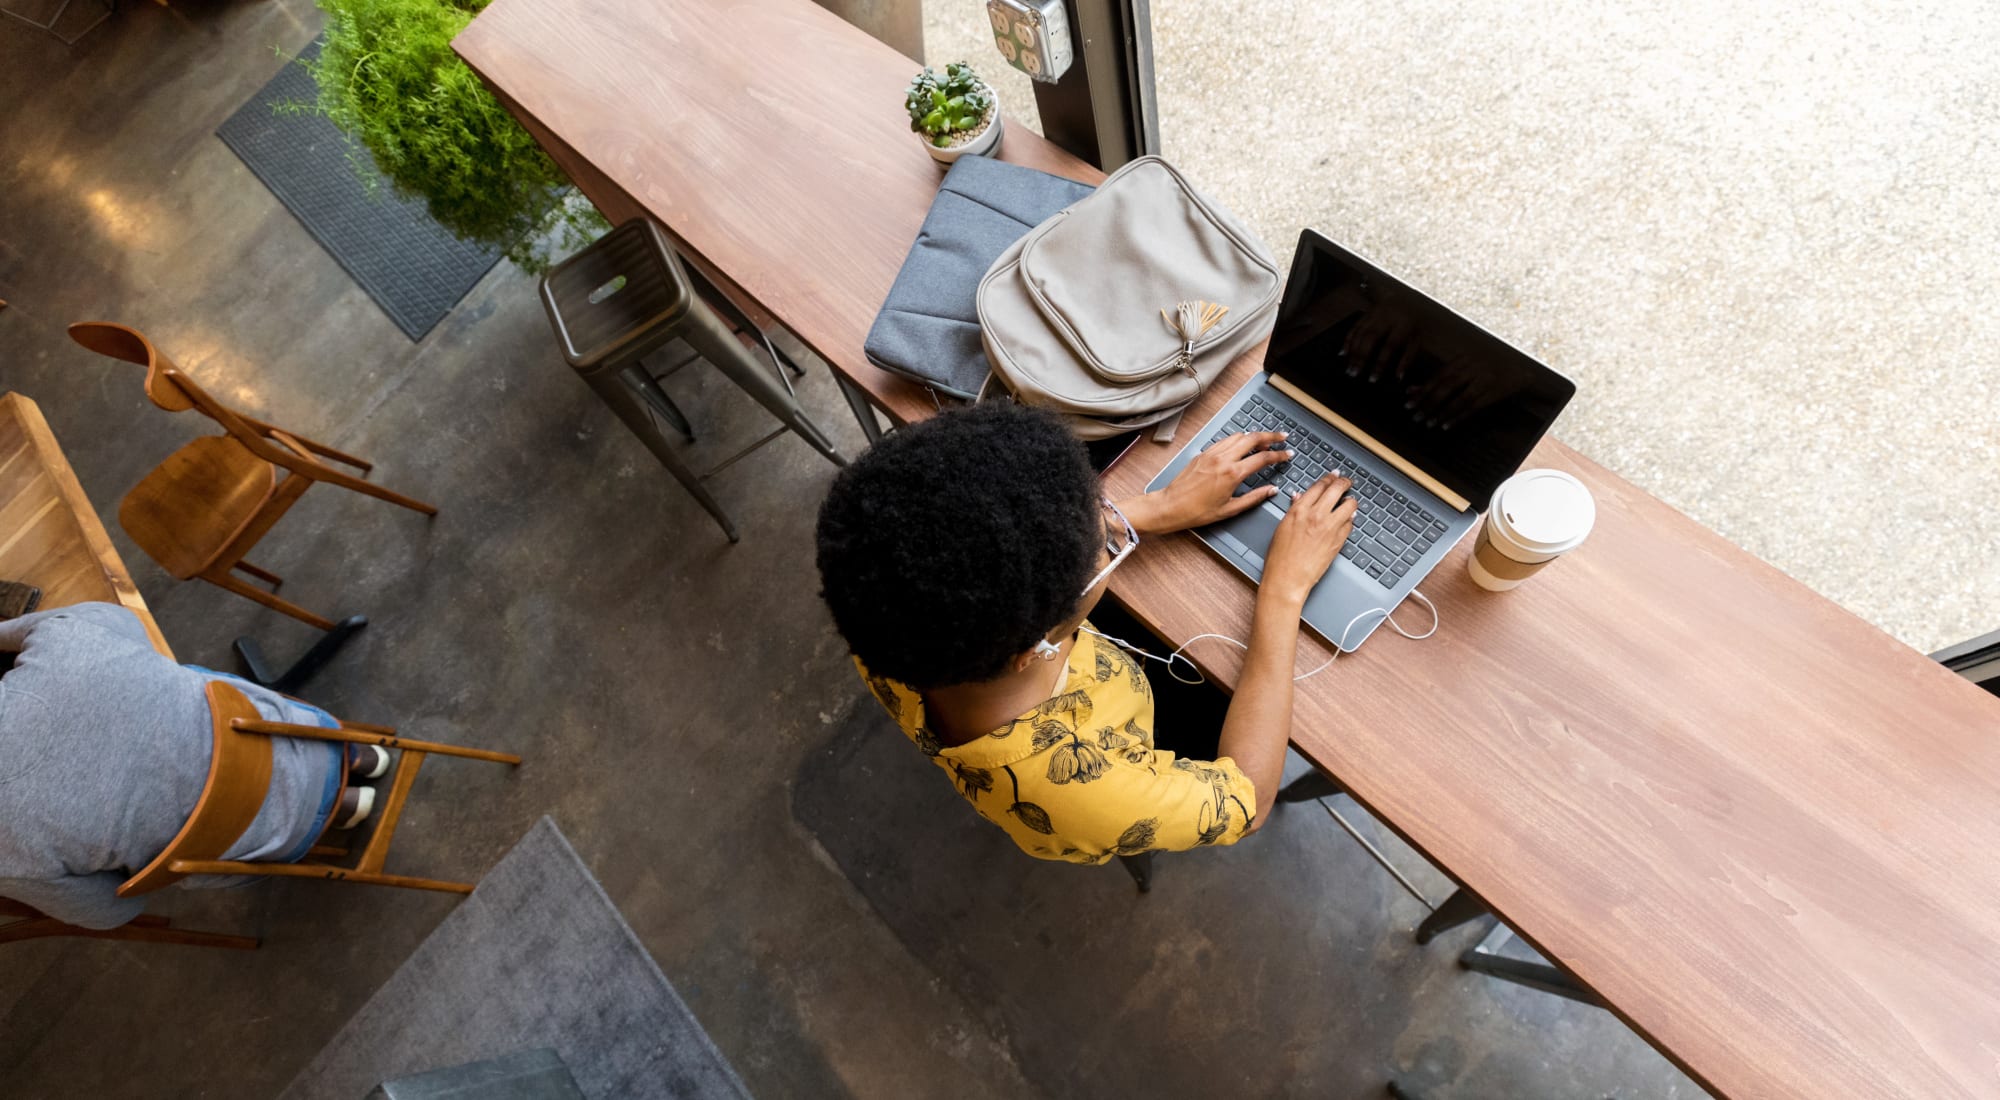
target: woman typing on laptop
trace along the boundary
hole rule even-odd
[[[1214,522],[1260,504],[1277,491],[1269,486],[1232,496],[1249,475],[1290,458],[1278,433],[1242,434],[1215,443],[1162,490],[1117,502],[1105,500],[1082,446],[1054,417],[1001,403],[947,413],[884,438],[838,476],[818,517],[818,558],[824,597],[875,697],[983,817],[1002,827],[1021,849],[1040,858],[1097,864],[1114,856],[1232,843],[1260,826],[1277,792],[1288,741],[1300,608],[1349,535],[1354,507],[1345,478],[1327,477],[1294,498],[1267,556],[1243,672],[1219,730],[1165,696],[1158,707],[1145,671],[1088,623],[1111,573],[1148,538]]]

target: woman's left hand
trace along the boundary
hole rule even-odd
[[[1284,448],[1285,434],[1275,432],[1233,434],[1207,447],[1164,488],[1117,504],[1141,535],[1157,535],[1202,526],[1242,513],[1270,498],[1278,490],[1265,485],[1239,495],[1233,495],[1242,482],[1262,469],[1291,459],[1291,452]]]

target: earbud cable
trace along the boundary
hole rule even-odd
[[[1114,644],[1132,655],[1167,665],[1169,674],[1179,682],[1194,685],[1206,684],[1205,677],[1184,651],[1196,642],[1211,638],[1226,642],[1248,652],[1249,644],[1230,636],[1214,632],[1199,634],[1189,639],[1164,658],[1141,649],[1122,639],[1083,626],[1084,631]],[[1439,615],[1435,606],[1420,590],[1412,590],[1411,595],[1431,611],[1433,624],[1421,633],[1411,633],[1396,622],[1390,609],[1378,607],[1365,610],[1354,616],[1339,635],[1342,644],[1355,625],[1370,615],[1378,615],[1398,634],[1413,641],[1428,639],[1439,627]],[[1337,642],[1331,655],[1320,665],[1307,672],[1293,677],[1295,683],[1316,675],[1331,666],[1343,652]],[[1175,664],[1183,661],[1194,674],[1193,678],[1182,675]]]

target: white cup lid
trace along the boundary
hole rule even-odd
[[[1594,525],[1595,503],[1588,489],[1571,474],[1551,469],[1537,469],[1518,472],[1495,491],[1489,515],[1508,539],[1531,551],[1551,555],[1566,552],[1583,542]]]

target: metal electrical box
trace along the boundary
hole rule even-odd
[[[1038,82],[1054,83],[1068,71],[1074,59],[1074,49],[1068,16],[1063,0],[986,0],[997,51],[1014,67]]]

